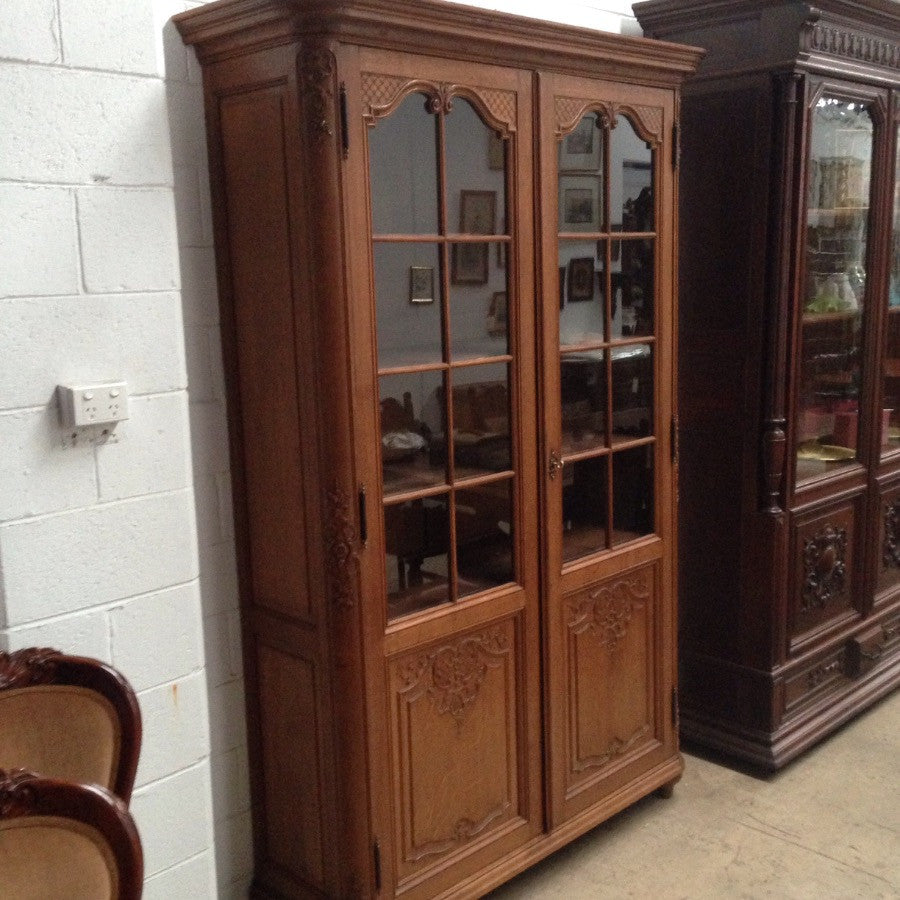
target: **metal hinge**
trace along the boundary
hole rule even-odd
[[[373,858],[374,870],[375,886],[376,892],[381,890],[381,859],[380,846],[378,840],[376,839],[373,845]]]
[[[678,420],[677,416],[673,416],[670,423],[670,442],[671,458],[673,465],[677,466],[679,461],[679,447],[678,424]]]
[[[365,485],[360,485],[358,495],[359,534],[361,543],[364,547],[367,543],[367,501]]]
[[[675,122],[672,127],[672,164],[673,168],[677,168],[680,162],[681,148],[680,128],[679,123]]]
[[[673,728],[677,731],[679,722],[679,706],[677,688],[673,686],[671,694],[671,715]]]
[[[343,159],[347,159],[349,152],[349,132],[347,102],[347,96],[345,86],[342,82],[339,91],[341,139]]]

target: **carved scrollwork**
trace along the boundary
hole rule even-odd
[[[511,652],[509,639],[503,631],[495,629],[482,634],[462,637],[454,642],[420,655],[405,665],[399,674],[403,683],[402,694],[410,693],[412,699],[426,692],[440,715],[450,713],[460,727],[467,707],[476,699],[489,669],[501,666],[503,656]]]
[[[452,836],[442,840],[432,841],[416,846],[412,851],[407,853],[406,857],[408,862],[417,862],[428,856],[443,854],[467,842],[486,830],[489,825],[504,814],[510,808],[510,803],[506,802],[490,812],[479,821],[475,822],[468,818],[463,817],[454,824]]]
[[[505,137],[516,130],[516,92],[493,88],[491,89],[418,79],[411,79],[377,73],[362,73],[362,91],[366,122],[371,125],[378,119],[393,113],[410,93],[423,93],[426,97],[426,109],[431,113],[448,113],[452,111],[454,98],[459,97],[470,100],[491,127]]]
[[[31,647],[11,652],[0,652],[0,689],[10,689],[50,683],[54,681],[58,662],[62,654],[56,649]]]
[[[803,553],[804,577],[802,592],[801,610],[807,612],[815,608],[822,609],[843,594],[846,588],[846,570],[847,534],[845,529],[828,525],[813,537],[805,541]]]
[[[575,771],[580,772],[605,765],[616,757],[624,754],[634,747],[650,730],[650,724],[646,723],[639,727],[626,739],[615,738],[602,754],[586,757],[575,761],[573,767]]]
[[[900,499],[896,499],[893,503],[886,504],[884,508],[884,535],[882,560],[884,568],[900,568]]]
[[[872,36],[834,25],[822,23],[815,23],[807,28],[806,49],[856,60],[866,63],[895,69],[900,68],[900,43],[886,39]]]
[[[838,658],[829,662],[818,665],[807,672],[805,678],[807,690],[813,690],[830,680],[836,675],[844,674],[843,658]]]
[[[616,127],[619,115],[624,115],[631,121],[641,138],[648,143],[655,144],[660,143],[663,127],[663,109],[658,107],[562,97],[557,97],[555,102],[556,112],[556,135],[559,140],[573,131],[584,116],[593,113],[599,117],[602,123],[611,128]]]
[[[298,60],[298,73],[305,118],[312,137],[321,139],[335,134],[335,102],[334,85],[336,64],[333,54],[325,48],[313,46],[306,46],[301,49]]]
[[[325,524],[325,539],[327,566],[327,578],[332,602],[340,608],[352,608],[354,604],[354,572],[356,532],[353,522],[350,496],[334,483],[326,494],[327,508],[327,520]]]
[[[0,769],[0,818],[7,818],[26,814],[34,808],[35,800],[32,785],[37,776],[33,773],[24,769],[4,770]]]
[[[601,641],[611,652],[625,635],[633,613],[634,604],[644,602],[651,594],[650,572],[645,571],[589,591],[585,594],[576,595],[569,605],[568,627],[577,635],[592,629]]]

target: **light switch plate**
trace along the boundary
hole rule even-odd
[[[124,381],[91,385],[59,385],[58,390],[61,423],[67,427],[77,427],[110,424],[129,418],[127,385]]]

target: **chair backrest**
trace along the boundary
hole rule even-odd
[[[0,769],[26,768],[47,777],[82,783],[95,783],[109,789],[128,804],[134,783],[141,743],[141,718],[136,696],[127,681],[111,667],[97,660],[65,655],[55,649],[29,648],[10,653],[0,652]]]
[[[44,778],[23,770],[8,772],[0,770],[0,897],[22,900],[139,900],[142,892],[143,862],[140,840],[132,818],[123,802],[103,787]]]

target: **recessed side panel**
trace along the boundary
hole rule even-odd
[[[269,724],[262,736],[262,778],[265,801],[263,828],[265,844],[264,853],[273,864],[298,879],[325,889],[322,832],[322,799],[320,787],[320,758],[317,740],[319,729],[315,699],[315,673],[312,661],[258,644],[258,688],[261,719]]]
[[[878,542],[875,549],[876,582],[875,601],[878,606],[896,599],[900,586],[900,484],[895,482],[882,490],[878,512],[877,528]]]
[[[657,577],[656,564],[618,575],[569,595],[564,602],[567,632],[569,755],[567,794],[571,797],[623,764],[657,738],[653,706],[655,673],[654,660]]]
[[[304,548],[306,537],[301,439],[291,270],[285,132],[286,87],[280,85],[225,97],[219,103],[228,233],[228,253],[236,333],[237,377],[239,389],[247,504],[253,603],[281,613],[307,618],[311,614]]]
[[[520,799],[526,788],[520,782],[525,774],[520,765],[521,702],[516,697],[517,667],[522,656],[514,619],[481,630],[451,637],[392,661],[389,669],[396,801],[395,841],[400,888],[404,890],[425,871],[462,859],[509,830],[510,825],[522,823]]]

